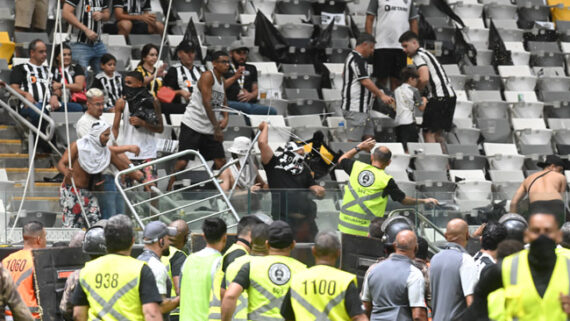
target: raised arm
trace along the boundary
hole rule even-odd
[[[261,154],[261,160],[264,165],[268,164],[272,158],[274,154],[268,143],[268,124],[265,122],[263,122],[259,124],[259,130],[261,130],[261,133],[258,139],[258,146],[260,150]]]
[[[518,212],[517,211],[517,206],[519,202],[526,194],[526,189],[524,185],[524,181],[523,181],[515,193],[511,201],[510,205],[509,212],[514,213]]]

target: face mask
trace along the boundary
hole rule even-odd
[[[530,243],[530,247],[529,258],[530,263],[536,266],[549,266],[555,263],[556,259],[556,255],[555,251],[556,247],[556,242],[544,234],[541,234],[537,239]]]
[[[127,101],[130,101],[136,98],[140,95],[145,91],[148,90],[144,87],[134,87],[126,86],[126,84],[123,88],[123,92]]]

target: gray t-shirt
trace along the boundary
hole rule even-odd
[[[475,285],[478,280],[478,273],[477,268],[473,259],[460,245],[453,243],[448,243],[445,249],[436,254],[432,259],[430,265],[430,280],[432,292],[432,305],[433,321],[454,321],[462,320],[464,312],[467,308],[465,297],[473,294]]]
[[[372,303],[372,309],[371,320],[394,320],[403,321],[412,320],[410,307],[426,307],[424,295],[425,287],[423,275],[420,270],[413,265],[411,260],[405,256],[397,254],[392,254],[389,258],[377,264],[366,276],[364,280],[362,294],[362,301],[367,301]]]
[[[401,49],[401,45],[398,41],[399,37],[405,32],[409,30],[409,21],[419,17],[418,12],[412,0],[370,0],[366,14],[376,16],[375,23],[374,33],[376,40],[375,49]]]
[[[418,89],[406,83],[404,83],[395,90],[396,112],[395,122],[397,126],[402,125],[407,125],[411,124],[415,122],[414,115],[414,111],[415,107],[419,107],[421,104],[421,96]]]

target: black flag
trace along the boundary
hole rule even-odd
[[[463,33],[460,29],[456,27],[455,34],[455,54],[457,58],[458,63],[466,54],[472,64],[476,65],[477,63],[476,57],[477,53],[476,48],[465,40]]]
[[[506,49],[506,47],[503,41],[494,24],[492,19],[490,20],[489,35],[489,47],[493,52],[492,61],[492,65],[496,66],[499,65],[513,65],[513,63],[510,51]]]
[[[275,27],[265,16],[261,11],[258,11],[254,22],[255,28],[255,45],[259,47],[260,54],[276,62],[286,62],[288,58],[289,43]]]
[[[192,18],[191,17],[189,21],[185,32],[182,41],[189,41],[195,46],[195,50],[196,54],[195,60],[201,61],[203,65],[204,63],[204,57],[202,56],[201,43],[200,41]]]
[[[358,39],[359,35],[360,35],[360,31],[358,27],[354,21],[351,15],[349,15],[350,23],[350,27],[349,31],[352,38],[357,39]]]
[[[465,27],[465,25],[462,20],[449,6],[446,1],[440,0],[432,0],[432,4],[436,6],[437,10],[438,9],[445,14],[458,23],[463,27]]]

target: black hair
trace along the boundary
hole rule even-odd
[[[254,225],[251,231],[251,242],[252,246],[254,245],[265,246],[265,244],[269,237],[269,225],[263,222],[258,224]]]
[[[158,55],[159,49],[157,46],[151,43],[147,43],[149,44],[144,45],[141,50],[141,59],[138,65],[141,66],[142,66],[144,62],[144,58],[148,56],[149,55],[151,50],[154,49],[157,51],[157,55]]]
[[[418,238],[417,236],[417,241],[418,249],[416,253],[416,258],[422,259],[423,260],[427,260],[428,254],[428,243],[426,239],[420,236]]]
[[[226,222],[219,218],[207,218],[202,225],[202,229],[205,238],[208,244],[212,244],[217,242],[221,240],[223,236],[227,234],[227,227]]]
[[[481,245],[482,249],[487,250],[496,250],[499,243],[506,239],[507,235],[507,231],[505,227],[501,224],[493,222],[489,222],[485,227],[483,231],[481,241]]]
[[[419,39],[417,34],[411,31],[406,31],[400,36],[398,40],[400,43],[405,42],[412,40],[417,40]]]
[[[373,153],[373,158],[375,161],[379,161],[383,163],[384,163],[388,162],[391,158],[392,154],[390,150],[386,148],[379,147],[375,149]],[[388,151],[383,151],[383,149],[387,150]]]
[[[524,244],[521,242],[517,240],[512,239],[508,239],[499,243],[497,249],[497,258],[500,260],[508,256],[513,254],[519,252],[524,249]]]
[[[237,226],[237,232],[238,236],[245,236],[252,230],[254,226],[260,223],[262,223],[261,219],[254,215],[249,215],[241,218]]]
[[[339,239],[335,232],[328,231],[318,233],[316,237],[314,242],[315,256],[320,257],[336,256],[341,248],[341,244]]]
[[[384,234],[382,230],[382,225],[385,221],[385,217],[376,217],[371,220],[369,227],[369,233],[370,237],[380,239],[382,238]]]
[[[128,250],[132,246],[133,242],[134,232],[132,223],[131,219],[127,216],[123,214],[119,214],[111,217],[104,228],[104,232],[106,243],[108,253],[115,253],[121,251]]]
[[[24,238],[31,237],[36,237],[40,236],[41,231],[44,229],[44,225],[40,222],[35,220],[32,220],[27,222],[23,225],[22,232]]]
[[[407,66],[402,69],[400,74],[400,78],[402,82],[405,82],[410,78],[418,79],[419,78],[419,74],[417,68],[413,66]]]
[[[219,58],[223,56],[228,56],[229,58],[229,54],[227,52],[223,51],[215,51],[212,55],[212,62],[214,62],[219,59]]]
[[[115,56],[109,53],[105,53],[100,59],[100,63],[103,65],[108,63],[109,61],[114,60],[116,62],[117,60]]]
[[[55,45],[56,47],[54,51],[54,57],[57,61],[61,56],[61,47],[63,47],[63,50],[67,49],[71,50],[70,46],[66,43],[64,43],[60,45],[60,44]]]
[[[33,39],[29,44],[28,51],[30,55],[32,50],[33,51],[36,50],[38,43],[40,43],[40,42],[45,44],[45,42],[43,40],[39,39]]]
[[[141,73],[137,71],[130,71],[125,75],[125,79],[127,77],[131,77],[136,79],[140,81],[140,82],[144,82],[144,78],[142,74],[143,73]]]

